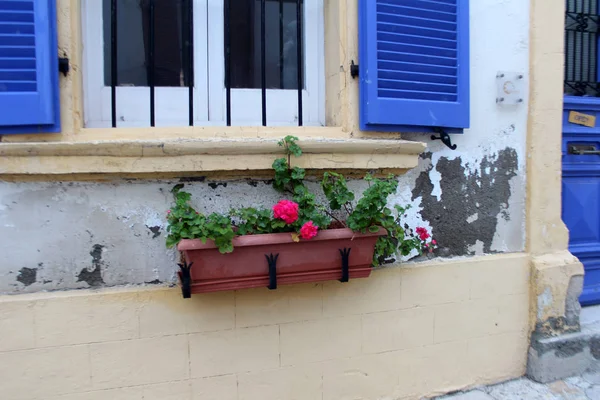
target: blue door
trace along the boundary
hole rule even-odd
[[[600,304],[600,98],[573,97],[569,96],[565,100],[563,121],[562,162],[563,175],[562,180],[562,217],[570,232],[569,250],[585,265],[584,289],[580,301],[582,305]],[[581,122],[594,122],[592,117],[596,117],[595,127],[580,125]],[[569,122],[570,117],[578,123]]]
[[[600,60],[599,36],[600,30],[600,0],[565,0],[565,50],[564,91],[565,97],[563,118],[562,165],[562,217],[570,232],[569,249],[585,266],[584,288],[580,301],[584,305],[600,304],[600,76],[599,72]]]

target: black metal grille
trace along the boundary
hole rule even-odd
[[[598,82],[598,35],[600,20],[598,13],[598,0],[566,0],[565,31],[565,63],[564,90],[565,94],[579,96],[600,96],[600,86]]]
[[[279,40],[277,45],[279,53],[279,89],[284,89],[284,5],[295,4],[296,58],[296,81],[294,86],[297,91],[298,127],[303,125],[304,58],[303,51],[303,0],[248,0],[248,4],[257,5],[260,15],[260,51],[261,69],[260,74],[261,104],[261,119],[263,127],[267,125],[267,70],[266,66],[267,50],[266,3],[277,4],[279,8]],[[144,27],[144,42],[146,47],[147,67],[147,82],[150,93],[150,116],[149,125],[155,127],[155,86],[170,86],[162,81],[156,63],[160,55],[157,51],[157,43],[161,38],[161,32],[156,33],[157,19],[161,17],[157,6],[166,0],[139,0],[146,23]],[[181,0],[181,37],[183,48],[181,57],[183,64],[183,85],[188,88],[189,126],[194,124],[194,54],[193,31],[193,0]],[[117,126],[117,88],[120,83],[118,63],[119,35],[117,22],[119,17],[119,0],[110,0],[110,66],[111,112],[112,128]],[[224,0],[224,51],[226,123],[230,127],[232,123],[231,102],[231,90],[240,87],[235,85],[232,76],[232,56],[236,50],[232,43],[232,0]]]

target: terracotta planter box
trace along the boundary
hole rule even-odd
[[[184,255],[187,264],[193,264],[190,270],[191,285],[191,293],[197,293],[232,290],[259,287],[268,287],[275,290],[277,285],[335,280],[344,280],[369,277],[375,244],[379,236],[385,236],[386,232],[382,227],[378,233],[358,234],[348,229],[334,229],[321,231],[314,239],[297,242],[292,241],[290,233],[284,233],[240,236],[233,239],[234,249],[233,253],[221,254],[212,241],[182,240],[177,247]],[[185,297],[186,286],[189,279],[180,272]]]

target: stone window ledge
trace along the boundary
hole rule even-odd
[[[212,138],[130,139],[61,141],[57,142],[24,142],[18,143],[0,142],[0,176],[17,175],[126,174],[164,173],[169,174],[219,172],[235,172],[252,176],[252,171],[269,171],[274,159],[284,153],[276,138]],[[294,164],[310,170],[391,170],[400,171],[414,168],[418,162],[418,157],[425,149],[425,143],[390,139],[352,139],[317,137],[301,138],[300,143],[304,152],[303,156],[293,160]]]

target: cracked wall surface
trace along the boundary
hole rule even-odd
[[[0,293],[13,293],[137,284],[170,284],[175,281],[176,253],[165,248],[166,212],[171,203],[170,188],[182,181],[194,196],[194,205],[205,212],[222,211],[239,206],[270,206],[280,198],[267,181],[259,180],[216,181],[210,178],[195,177],[176,180],[127,179],[101,182],[0,182],[0,239],[5,250],[0,266]],[[416,167],[400,177],[399,191],[389,200],[391,204],[411,205],[406,222],[413,227],[422,226],[430,229],[440,246],[436,256],[447,257],[524,251],[526,166],[525,145],[527,126],[528,95],[525,84],[522,105],[501,106],[496,103],[496,76],[499,70],[523,73],[528,80],[529,19],[528,3],[517,0],[497,0],[485,2],[471,2],[471,125],[463,134],[451,136],[458,149],[453,151],[424,133],[402,134],[404,139],[428,142],[428,147]],[[350,98],[357,98],[358,81],[348,80],[346,89],[354,93]],[[351,132],[354,137],[381,137],[377,133]],[[353,181],[349,184],[359,193],[366,187],[363,182]]]

